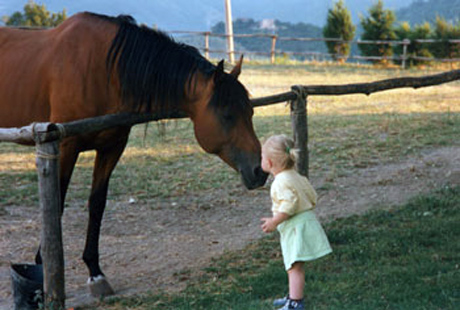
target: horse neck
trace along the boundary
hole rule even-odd
[[[189,115],[193,119],[194,115],[201,109],[205,107],[210,101],[214,91],[214,83],[213,78],[206,77],[205,75],[198,71],[190,79],[185,86],[185,99],[183,103],[180,107],[180,109]]]

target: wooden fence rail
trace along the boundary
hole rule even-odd
[[[64,274],[64,262],[60,213],[59,204],[59,186],[58,177],[59,141],[64,138],[93,131],[98,131],[117,126],[125,126],[163,119],[180,118],[186,117],[181,113],[175,113],[159,115],[151,115],[131,113],[124,113],[90,118],[61,124],[45,123],[36,123],[20,128],[0,128],[0,141],[21,143],[36,144],[37,154],[37,167],[39,179],[40,205],[42,209],[43,221],[41,239],[44,273],[45,309],[65,309]],[[307,97],[311,95],[337,95],[364,94],[368,95],[372,93],[391,89],[407,87],[417,88],[442,84],[460,79],[460,69],[428,76],[387,79],[373,82],[341,85],[326,85],[292,86],[291,91],[266,97],[253,99],[252,103],[255,108],[281,102],[289,101],[291,105],[291,118],[295,145],[300,151],[298,169],[301,174],[308,175],[309,158],[308,143],[308,128]]]
[[[305,95],[339,95],[362,94],[369,95],[376,92],[399,88],[418,88],[437,85],[454,81],[460,79],[460,70],[454,70],[438,74],[418,77],[405,77],[388,79],[366,83],[362,83],[338,85],[320,85],[298,86]],[[252,103],[255,107],[269,105],[275,103],[286,101],[291,101],[296,99],[298,95],[295,91],[286,92],[261,98],[252,99]]]

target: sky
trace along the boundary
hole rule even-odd
[[[90,11],[109,15],[130,14],[139,22],[151,26],[155,25],[164,30],[183,30],[206,31],[218,22],[225,21],[224,0],[84,0],[36,0],[36,3],[45,4],[48,10],[55,12],[61,11],[65,7],[69,15],[82,11]],[[256,20],[271,19],[278,19],[282,21],[295,23],[300,22],[310,23],[322,27],[326,21],[327,11],[337,0],[231,0],[232,6],[233,19],[240,18],[252,18]],[[378,0],[345,0],[345,4],[350,10],[354,19],[355,23],[359,22],[359,14],[366,14],[368,8]],[[16,11],[21,11],[28,0],[0,0],[0,16],[9,15]],[[409,5],[412,0],[384,0],[385,8],[396,9]]]

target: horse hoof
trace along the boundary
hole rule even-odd
[[[90,277],[88,280],[88,285],[91,295],[98,298],[107,296],[114,295],[114,291],[105,277],[101,275],[101,276],[94,277]]]

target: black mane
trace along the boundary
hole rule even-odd
[[[145,26],[138,26],[132,16],[122,15],[113,17],[91,13],[90,14],[118,25],[119,29],[109,50],[106,61],[108,80],[115,69],[120,82],[122,99],[124,103],[132,106],[134,110],[152,111],[153,102],[157,111],[171,113],[178,112],[178,106],[185,97],[185,88],[193,85],[185,85],[195,73],[200,72],[209,78],[215,73],[215,86],[213,96],[209,104],[216,112],[221,119],[225,127],[230,128],[235,122],[235,116],[244,114],[252,115],[252,107],[246,89],[237,79],[223,71],[223,66],[219,68],[204,58],[197,49],[191,46],[175,42],[172,38],[160,31],[153,30]]]
[[[176,42],[163,32],[154,30],[144,26],[138,26],[131,16],[122,15],[115,17],[93,14],[94,15],[119,25],[119,29],[108,52],[106,63],[109,79],[114,69],[117,73],[120,82],[122,99],[125,104],[132,105],[134,110],[146,109],[146,111],[151,111],[153,101],[160,112],[173,111],[177,110],[178,104],[184,100],[186,83],[198,70],[206,76],[210,78],[217,68],[202,56],[196,48]]]

